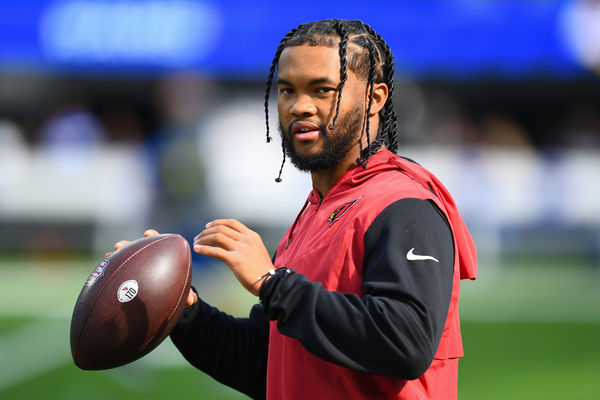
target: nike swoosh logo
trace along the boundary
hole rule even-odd
[[[432,260],[439,263],[439,261],[435,258],[431,256],[425,255],[418,255],[413,253],[414,249],[415,248],[412,248],[407,252],[406,256],[407,260],[413,261],[414,260]]]

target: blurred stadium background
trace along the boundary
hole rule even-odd
[[[71,363],[68,334],[72,307],[89,272],[118,239],[135,239],[148,227],[193,237],[210,218],[237,217],[261,233],[271,250],[295,216],[309,190],[310,178],[286,166],[281,184],[273,183],[280,164],[280,144],[265,144],[263,99],[266,74],[276,46],[287,31],[301,23],[322,18],[362,19],[373,26],[389,43],[395,55],[397,72],[396,96],[402,154],[416,160],[437,174],[453,193],[478,245],[480,260],[479,280],[463,284],[461,306],[466,356],[461,363],[459,394],[460,399],[600,399],[597,379],[600,374],[600,120],[600,1],[591,0],[422,1],[307,1],[292,3],[263,1],[143,0],[24,0],[20,2],[0,1],[0,399],[100,399],[116,397],[155,399],[189,396],[205,399],[245,398],[189,367],[168,340],[152,354],[128,366],[104,372],[80,372]],[[222,266],[195,256],[194,282],[206,300],[236,315],[244,316],[253,301]]]

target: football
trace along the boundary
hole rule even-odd
[[[186,306],[186,299],[190,288],[192,272],[190,245],[182,236],[175,234],[162,234],[136,240],[114,252],[96,266],[87,279],[76,302],[72,316],[70,332],[70,341],[73,360],[79,368],[89,370],[107,369],[125,365],[146,355],[162,342],[174,327]]]

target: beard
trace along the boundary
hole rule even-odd
[[[279,127],[279,131],[281,135],[285,154],[289,157],[292,164],[301,171],[310,172],[324,170],[331,168],[343,161],[352,147],[360,137],[364,120],[362,105],[356,104],[354,108],[349,112],[343,114],[339,114],[334,130],[328,130],[326,126],[322,123],[318,124],[323,143],[321,151],[315,154],[304,156],[298,154],[294,149],[292,140],[293,136],[291,129],[292,123],[285,131],[280,120]]]

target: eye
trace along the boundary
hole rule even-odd
[[[286,95],[287,94],[291,94],[293,93],[293,89],[286,87],[282,87],[279,89],[279,93],[282,94]]]
[[[317,93],[321,94],[325,94],[330,93],[335,91],[335,88],[329,87],[320,87],[316,89]]]

